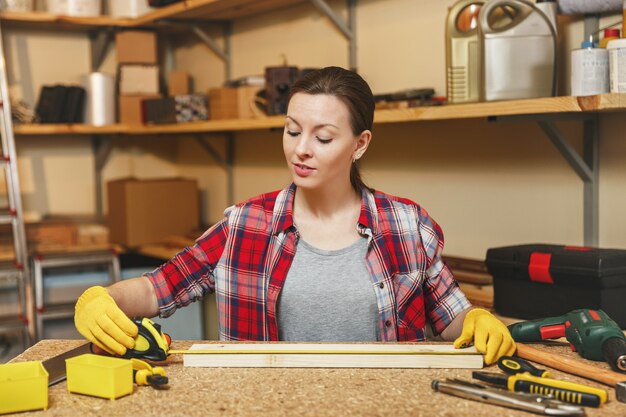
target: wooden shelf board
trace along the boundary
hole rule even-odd
[[[513,116],[566,113],[601,112],[617,111],[626,109],[626,94],[613,93],[586,97],[555,97],[535,99],[463,104],[386,110],[378,110],[375,115],[375,123],[392,123],[480,118],[495,116]],[[280,115],[253,119],[242,119],[216,120],[179,124],[149,125],[114,125],[98,127],[86,125],[58,125],[52,124],[30,125],[15,125],[15,133],[19,135],[86,135],[109,134],[144,135],[178,134],[249,131],[282,128],[284,123],[284,116]]]
[[[152,26],[163,20],[194,20],[198,21],[207,20],[231,20],[287,7],[307,1],[305,0],[186,0],[181,2],[160,8],[136,18],[120,18],[108,16],[83,17],[61,16],[43,12],[18,12],[4,11],[0,13],[0,20],[5,24],[15,27],[64,30],[87,30],[106,27],[127,27]]]
[[[4,11],[0,13],[0,19],[2,23],[12,27],[64,30],[87,30],[114,26],[115,27],[130,27],[135,26],[135,19],[125,18],[119,18],[108,16],[84,17],[62,16],[44,12],[16,12]]]
[[[212,120],[205,122],[199,122],[175,124],[154,125],[140,126],[127,126],[127,133],[132,135],[155,134],[163,134],[217,132],[231,132],[280,128],[284,127],[284,116],[280,115],[253,119],[236,119]]]
[[[128,127],[124,125],[95,126],[79,124],[22,124],[20,125],[14,125],[14,130],[16,135],[21,135],[25,136],[32,135],[81,135],[104,134],[122,134],[127,133]]]
[[[626,94],[611,93],[585,97],[573,97],[569,96],[557,97],[477,103],[459,104],[386,110],[380,110],[376,112],[375,123],[392,123],[418,121],[462,119],[501,116],[529,115],[563,113],[600,112],[626,109]]]
[[[159,9],[135,19],[135,24],[142,24],[153,23],[159,20],[167,19],[176,20],[232,20],[286,7],[305,2],[305,0],[189,0],[182,2],[173,4]]]

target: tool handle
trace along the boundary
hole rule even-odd
[[[534,394],[547,395],[551,396],[560,401],[584,406],[599,407],[603,401],[599,395],[552,387],[548,385],[536,383],[528,381],[516,381],[514,388],[514,392],[525,392]]]
[[[608,394],[606,390],[581,384],[549,378],[533,376],[527,373],[522,373],[509,377],[508,388],[517,391],[527,392],[545,395],[552,395],[557,399],[565,402],[588,406],[597,407],[606,402],[608,398]]]
[[[517,343],[517,356],[529,360],[539,363],[546,366],[606,384],[610,386],[616,386],[618,383],[626,381],[626,375],[593,366],[578,360],[540,350],[521,343]]]
[[[551,378],[550,372],[545,370],[539,369],[533,365],[529,362],[522,359],[518,357],[507,356],[503,356],[498,360],[497,364],[500,369],[506,373],[510,375],[527,372],[534,376],[540,377],[544,377]]]
[[[566,318],[563,316],[556,316],[547,318],[520,322],[509,325],[508,328],[513,339],[517,342],[538,342],[544,340],[557,338],[565,336],[566,328]]]

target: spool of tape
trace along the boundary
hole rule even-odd
[[[86,91],[85,122],[87,124],[98,126],[109,125],[115,123],[115,81],[113,75],[97,72],[88,75],[83,78],[83,84]]]

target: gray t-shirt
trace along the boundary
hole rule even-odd
[[[348,247],[338,250],[323,250],[313,247],[302,239],[299,240],[296,253],[279,297],[277,310],[278,318],[279,340],[286,341],[309,341],[330,342],[353,341],[380,341],[378,325],[379,317],[376,296],[365,262],[367,247],[367,238],[363,237]]]

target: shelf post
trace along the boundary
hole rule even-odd
[[[94,153],[95,177],[95,204],[97,219],[104,219],[103,196],[102,171],[111,153],[112,149],[111,141],[104,138],[98,135],[92,135],[92,145]]]
[[[598,116],[596,114],[593,119],[583,121],[583,157],[592,174],[591,179],[584,182],[584,244],[587,246],[599,246],[599,130]]]

